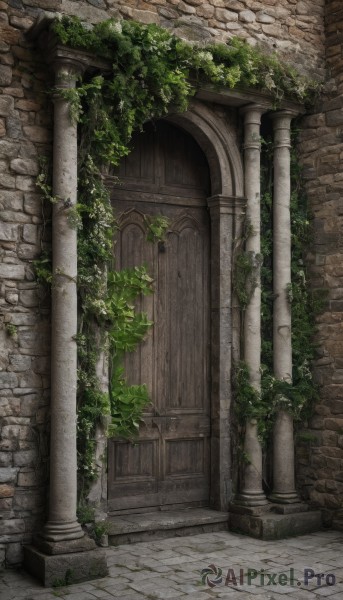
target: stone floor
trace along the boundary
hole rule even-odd
[[[0,576],[0,600],[54,600],[59,597],[68,600],[105,600],[114,598],[124,600],[149,600],[158,599],[207,600],[215,598],[234,600],[315,600],[324,599],[343,600],[343,533],[332,531],[323,531],[317,533],[279,541],[266,542],[227,532],[208,533],[179,538],[167,539],[108,548],[107,553],[110,574],[106,578],[81,584],[45,589],[23,572],[5,571]]]

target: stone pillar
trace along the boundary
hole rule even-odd
[[[43,532],[44,539],[54,541],[79,538],[85,534],[76,518],[77,495],[76,414],[77,362],[77,347],[75,339],[77,331],[77,231],[68,224],[68,209],[76,204],[77,188],[77,125],[71,121],[69,111],[69,102],[57,93],[54,96],[53,188],[53,195],[59,199],[53,206],[52,227],[52,249],[53,265],[51,351],[51,428],[49,517]],[[74,88],[80,71],[73,63],[59,62],[55,65],[56,79],[56,88],[61,90]]]
[[[77,426],[76,403],[77,379],[77,348],[75,337],[77,330],[77,232],[68,222],[68,210],[76,204],[77,196],[77,125],[70,119],[70,106],[68,100],[57,92],[54,97],[53,189],[53,193],[56,198],[53,208],[52,226],[53,278],[52,290],[51,361],[51,429],[49,513],[48,520],[41,534],[35,538],[34,545],[24,549],[24,563],[26,568],[47,585],[53,585],[55,580],[65,580],[70,570],[70,583],[106,575],[107,571],[105,556],[99,550],[95,550],[95,543],[85,535],[76,517],[77,497],[77,457],[76,442]],[[75,87],[77,78],[82,71],[76,61],[65,59],[55,61],[56,89],[71,89]]]
[[[218,510],[227,511],[231,493],[230,471],[231,473],[230,425],[231,391],[232,337],[232,262],[233,240],[233,226],[234,216],[237,211],[237,204],[241,201],[236,198],[219,195],[207,199],[211,217],[211,235],[212,239],[211,262],[211,347],[212,361],[211,417],[212,427],[211,450],[211,507]]]
[[[290,184],[290,125],[295,113],[287,110],[282,110],[271,115],[274,129],[274,183],[273,206],[273,288],[274,296],[273,319],[273,349],[274,375],[276,379],[292,383],[292,378],[291,308],[288,296],[288,287],[291,282],[291,251]],[[280,503],[293,503],[299,501],[295,488],[294,459],[293,418],[286,410],[279,410],[276,419],[273,436],[273,492],[270,499]]]
[[[259,394],[261,378],[260,368],[261,362],[261,294],[260,271],[260,153],[261,149],[260,132],[261,116],[266,109],[257,105],[250,105],[241,110],[244,115],[244,163],[245,195],[247,199],[246,218],[253,231],[246,241],[246,250],[251,256],[255,269],[255,276],[257,284],[254,290],[250,301],[244,313],[243,322],[244,359],[249,369],[250,383]],[[257,419],[249,419],[246,424],[244,448],[250,462],[244,465],[243,484],[240,495],[237,499],[239,503],[249,506],[264,506],[267,502],[262,486],[262,449],[258,438]]]

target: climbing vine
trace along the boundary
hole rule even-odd
[[[269,136],[262,142],[261,217],[261,293],[262,297],[261,322],[262,330],[261,393],[250,385],[248,366],[243,362],[237,365],[235,378],[236,390],[236,410],[240,423],[244,426],[246,419],[257,419],[260,441],[265,444],[268,440],[277,411],[280,407],[293,415],[295,422],[303,423],[310,416],[313,404],[318,397],[318,391],[312,376],[311,365],[315,357],[315,318],[323,310],[326,295],[324,290],[314,290],[310,287],[305,260],[305,255],[312,241],[312,230],[308,211],[306,194],[302,182],[301,169],[296,150],[296,130],[292,130],[293,142],[291,154],[291,224],[292,228],[291,249],[291,272],[292,282],[288,290],[288,298],[291,305],[292,331],[292,358],[293,364],[292,383],[278,380],[273,376],[273,276],[272,263],[273,241],[272,203],[273,187],[273,143]],[[235,274],[239,270],[242,262],[244,267],[236,282],[236,291],[241,310],[245,310],[257,268],[244,252],[236,258]]]
[[[228,44],[214,44],[201,47],[184,42],[156,25],[145,25],[130,21],[107,20],[92,27],[84,24],[76,17],[63,17],[52,24],[52,30],[62,44],[87,51],[108,61],[108,68],[101,74],[89,75],[73,89],[58,90],[70,103],[71,118],[79,123],[79,178],[77,207],[70,211],[70,225],[78,228],[78,282],[80,321],[77,339],[79,352],[78,436],[79,473],[88,480],[96,477],[94,458],[96,425],[106,416],[110,421],[109,432],[114,435],[129,436],[137,430],[142,409],[149,400],[145,386],[128,386],[121,365],[122,353],[132,350],[144,336],[151,325],[145,314],[135,313],[134,304],[136,297],[152,292],[152,282],[145,267],[115,272],[113,262],[113,232],[116,227],[109,196],[102,175],[105,166],[115,166],[130,152],[130,141],[134,130],[141,130],[147,121],[162,117],[170,111],[184,111],[197,88],[203,84],[233,88],[237,86],[266,90],[278,102],[284,95],[302,102],[311,99],[316,92],[317,84],[301,76],[293,68],[281,63],[273,53],[267,56],[238,38],[232,38]],[[110,356],[111,385],[109,395],[101,390],[97,374],[97,362],[102,351]],[[154,243],[163,236],[168,226],[164,219],[153,222],[147,220],[147,238]],[[40,186],[46,186],[46,181],[41,179]],[[39,267],[44,274],[45,264]]]
[[[325,291],[312,289],[309,281],[305,258],[312,241],[312,229],[303,182],[301,168],[297,154],[296,145],[297,130],[293,128],[292,135],[293,141],[291,153],[291,278],[292,282],[288,289],[288,299],[291,306],[292,332],[292,360],[293,364],[292,383],[276,380],[272,374],[272,305],[273,301],[272,290],[272,195],[271,158],[272,142],[267,140],[264,145],[262,176],[262,250],[264,257],[262,271],[262,394],[273,416],[279,407],[292,414],[296,422],[305,422],[311,413],[314,401],[318,398],[318,391],[312,376],[311,366],[315,356],[315,345],[314,340],[316,316],[324,309],[326,295]]]

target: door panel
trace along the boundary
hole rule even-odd
[[[192,138],[176,128],[163,123],[148,130],[146,147],[143,134],[135,143],[135,152],[119,169],[121,184],[112,190],[113,205],[119,220],[119,229],[115,246],[117,269],[145,264],[154,280],[154,294],[140,299],[136,308],[147,312],[154,325],[139,348],[124,359],[128,381],[133,384],[147,383],[152,401],[145,414],[137,442],[131,443],[115,439],[109,441],[109,506],[111,510],[136,509],[147,507],[166,507],[177,504],[207,504],[209,497],[210,433],[209,358],[209,220],[206,205],[206,198],[209,189],[208,168],[203,154]],[[153,244],[146,241],[145,215],[156,216],[162,214],[170,220],[165,243]],[[138,189],[143,180],[144,198]],[[177,186],[178,196],[174,195]]]

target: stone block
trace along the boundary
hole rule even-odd
[[[10,515],[13,505],[13,496],[11,497],[6,497],[0,498],[0,510],[3,518],[6,518],[6,516],[10,517],[12,515]]]
[[[6,128],[8,137],[12,138],[13,139],[18,139],[22,138],[22,124],[20,119],[15,116],[9,116],[6,120]]]
[[[262,11],[260,11],[256,13],[256,18],[257,22],[263,23],[266,24],[270,24],[275,22],[275,18],[272,16],[267,14]]]
[[[37,451],[35,450],[22,450],[20,451],[14,452],[13,457],[13,462],[14,466],[20,466],[18,467],[25,466],[33,466],[36,464],[37,460]]]
[[[6,451],[0,451],[0,467],[10,467],[12,464],[12,455],[10,452]]]
[[[2,279],[23,280],[25,277],[25,269],[24,265],[20,265],[8,264],[3,263],[1,264],[0,265],[0,279]]]
[[[21,211],[23,208],[23,202],[22,195],[20,192],[5,190],[0,190],[0,204],[4,210],[9,209],[12,211]],[[1,95],[0,100],[1,102]]]
[[[37,243],[38,235],[38,229],[37,225],[25,224],[23,227],[23,240],[28,243],[31,244],[35,244]]]
[[[6,389],[13,388],[17,386],[17,381],[18,381],[17,377],[14,373],[6,372],[0,372],[0,389]]]
[[[15,305],[18,303],[19,297],[18,292],[15,290],[9,289],[11,290],[6,290],[5,296],[6,302],[10,304]]]
[[[31,365],[31,357],[28,356],[24,356],[20,354],[13,354],[9,356],[10,362],[10,367],[11,371],[18,372],[25,371],[29,369]]]
[[[328,126],[335,126],[342,125],[343,123],[343,109],[339,109],[337,110],[333,110],[326,113],[326,122]]]
[[[25,388],[41,388],[42,386],[42,381],[41,376],[31,371],[28,371],[24,373],[19,375],[19,383],[20,387]]]
[[[14,509],[21,511],[30,511],[39,512],[44,509],[44,502],[45,498],[42,493],[38,493],[32,490],[25,490],[24,492],[16,491],[14,502]]]
[[[28,471],[25,470],[21,470],[18,475],[18,486],[25,487],[34,487],[42,484],[42,480],[43,478],[41,474],[36,470],[33,469]]]
[[[108,18],[107,12],[100,8],[83,3],[82,10],[82,19],[88,22],[95,23],[104,20]],[[79,16],[80,12],[79,2],[74,2],[70,0],[61,0],[60,4],[62,13],[70,14],[72,15]],[[51,8],[56,11],[56,4],[53,0],[49,0],[52,5]],[[40,7],[42,3],[38,0],[35,0]],[[44,0],[43,4],[47,2],[47,0]]]
[[[244,10],[239,13],[239,20],[243,22],[250,23],[251,23],[255,22],[256,18],[255,13],[250,10]]]
[[[238,21],[238,14],[234,12],[224,9],[220,8],[216,8],[215,15],[218,20],[223,22],[226,23],[232,21]]]
[[[196,11],[195,7],[189,5],[188,3],[184,2],[181,0],[182,1],[178,4],[178,8],[181,12],[186,14],[187,15],[193,15],[197,12]]]
[[[16,481],[18,470],[17,468],[5,468],[1,467],[0,470],[0,483],[8,483],[12,482],[12,483]]]
[[[150,11],[144,10],[140,10],[134,9],[133,12],[133,18],[138,21],[146,24],[153,23],[159,23],[159,17],[158,13]],[[192,12],[196,12],[194,8]],[[179,3],[182,4],[182,2]]]
[[[14,496],[14,487],[13,485],[5,484],[0,484],[0,498],[9,498]]]
[[[39,302],[38,290],[36,289],[29,289],[25,290],[21,290],[19,294],[20,302],[24,307],[28,308],[38,306]]]
[[[4,223],[0,223],[0,240],[3,241],[16,241],[18,236],[18,226],[14,224]]]
[[[25,523],[23,519],[3,519],[5,520],[0,520],[0,536],[15,534],[20,534],[25,533]]]
[[[12,78],[12,68],[9,66],[4,65],[0,65],[0,86],[8,86],[11,84]]]
[[[274,514],[268,513],[262,516],[247,515],[234,513],[230,514],[229,523],[229,530],[244,533],[253,537],[265,540],[273,540],[296,536],[319,531],[322,527],[322,518],[320,510],[288,514]]]
[[[10,164],[11,169],[16,173],[23,175],[30,175],[34,176],[38,175],[38,164],[36,161],[29,159],[18,158],[12,160]]]
[[[32,546],[26,546],[24,549],[24,567],[28,572],[42,581],[44,585],[49,587],[58,584],[76,583],[104,577],[108,575],[108,571],[105,552],[101,548],[82,552],[53,555],[45,555]]]
[[[31,141],[39,143],[48,143],[51,139],[51,132],[45,128],[35,125],[27,125],[23,126],[23,130],[26,137]]]
[[[21,543],[12,543],[7,546],[6,551],[6,561],[8,565],[18,565],[22,563],[23,557],[23,548]]]

